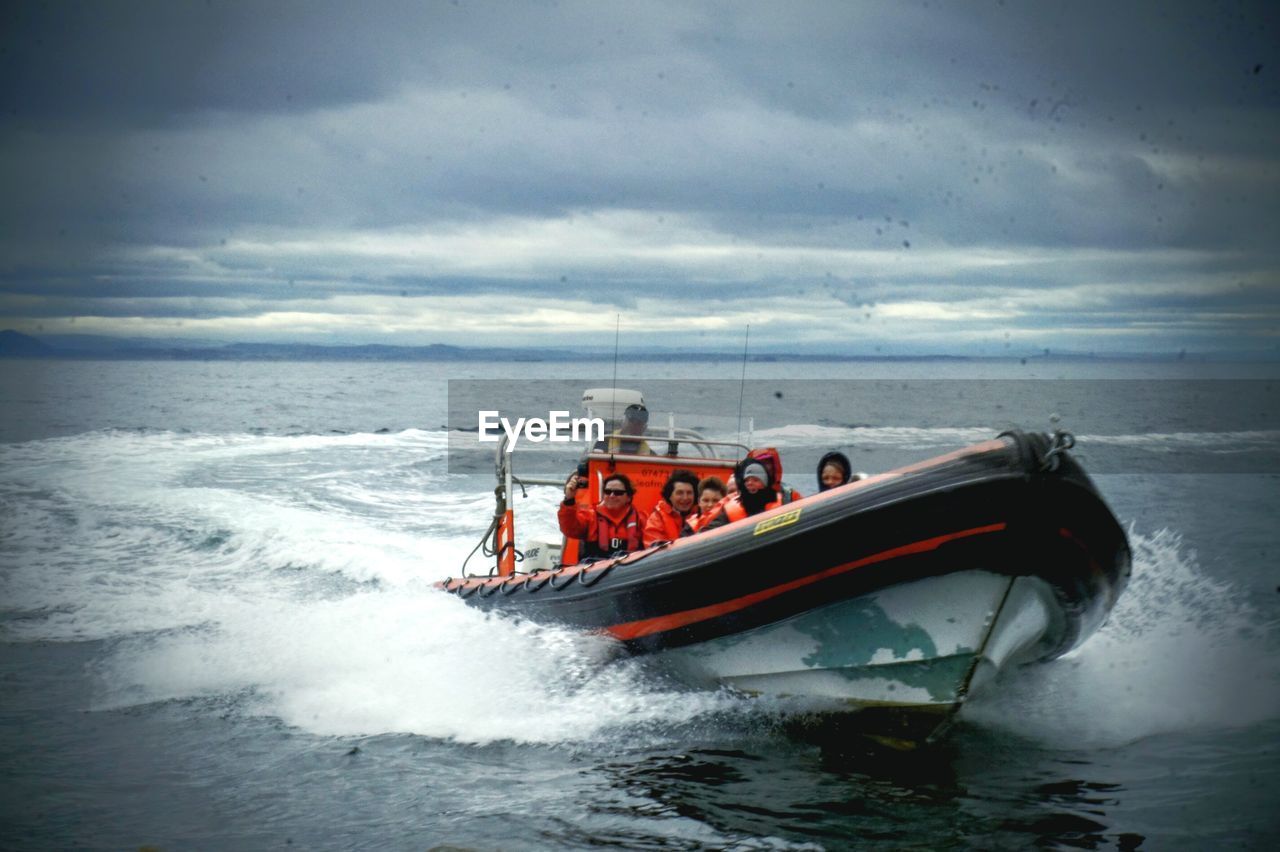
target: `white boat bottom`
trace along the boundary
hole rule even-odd
[[[975,688],[992,679],[1002,667],[1031,659],[1062,625],[1052,590],[1043,581],[1028,577],[1011,578],[976,569],[915,581],[827,606],[739,634],[664,652],[663,659],[694,676],[714,680],[750,693],[834,699],[857,706],[891,706],[941,709],[962,703]]]

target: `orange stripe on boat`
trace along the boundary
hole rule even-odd
[[[619,639],[629,640],[667,631],[741,610],[777,596],[867,565],[909,555],[931,551],[950,541],[972,536],[1002,531],[1008,526],[1001,522],[934,537],[884,551],[770,588],[716,604],[658,617],[616,625],[607,628],[605,632]]]

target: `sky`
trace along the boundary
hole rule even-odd
[[[0,190],[0,326],[38,335],[77,333],[195,340],[582,347],[716,349],[859,354],[957,354],[1234,352],[1275,357],[1280,342],[1280,8],[1269,2],[939,2],[310,2],[15,2],[0,9]]]

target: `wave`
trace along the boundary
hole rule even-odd
[[[964,446],[991,439],[1008,427],[951,427],[857,426],[835,427],[808,423],[754,431],[753,443],[781,448],[822,446],[881,447],[904,449],[929,449]],[[1091,444],[1138,448],[1157,451],[1201,450],[1218,451],[1234,451],[1275,450],[1280,448],[1280,430],[1247,430],[1243,431],[1225,431],[1119,434],[1076,434],[1077,445],[1086,447]]]
[[[610,661],[615,647],[607,639],[488,617],[428,588],[362,592],[339,600],[304,604],[261,604],[246,602],[221,614],[216,627],[173,636],[139,638],[120,645],[96,669],[101,687],[94,709],[109,709],[158,702],[235,698],[235,712],[270,717],[315,734],[350,736],[402,733],[473,743],[512,740],[524,743],[581,742],[608,737],[616,730],[685,721],[736,707],[743,699],[724,692],[692,692],[651,677],[636,660]]]
[[[1029,666],[1015,672],[966,707],[964,718],[1064,747],[1108,747],[1172,731],[1242,727],[1280,717],[1280,660],[1273,651],[1278,626],[1249,604],[1240,588],[1207,575],[1178,532],[1164,529],[1147,536],[1129,531],[1135,561],[1132,579],[1105,626],[1077,650],[1047,665]]]
[[[0,566],[0,595],[7,603],[3,634],[18,639],[87,640],[200,624],[228,600],[252,596],[331,595],[363,583],[397,585],[444,573],[461,562],[475,540],[475,519],[491,512],[489,494],[452,495],[443,468],[445,441],[439,434],[414,430],[392,435],[296,436],[204,436],[169,433],[106,432],[0,447],[0,506],[13,524],[6,544],[15,558]]]
[[[431,589],[432,582],[458,572],[493,510],[489,486],[446,473],[447,433],[413,430],[392,434],[282,436],[109,432],[0,446],[0,508],[9,520],[0,567],[0,633],[9,641],[102,641],[96,673],[98,708],[213,699],[231,702],[238,712],[273,717],[315,733],[349,735],[403,732],[467,741],[571,742],[702,720],[724,712],[755,720],[779,708],[775,702],[677,684],[642,660],[615,660],[609,641],[487,616]],[[1132,535],[1136,574],[1107,625],[1079,650],[1052,665],[1027,668],[966,710],[970,720],[1054,742],[1123,742],[1164,730],[1247,723],[1280,715],[1280,662],[1266,649],[1276,630],[1241,600],[1240,589],[1208,577],[1176,532]],[[994,433],[988,428],[909,429],[811,426],[764,436],[836,443],[840,440],[962,444]],[[555,489],[541,489],[519,499],[523,536],[555,537]],[[1263,432],[1238,439],[1274,441],[1278,432]]]

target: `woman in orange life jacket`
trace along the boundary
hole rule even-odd
[[[734,478],[738,487],[737,492],[721,502],[717,509],[713,509],[710,517],[704,517],[696,530],[712,529],[799,499],[801,495],[781,480],[782,470],[780,457],[774,448],[752,450],[734,469]]]
[[[642,549],[644,545],[643,531],[646,518],[631,504],[635,489],[627,476],[620,473],[608,474],[602,485],[603,498],[597,506],[578,506],[575,501],[576,492],[589,483],[575,471],[565,484],[565,499],[558,511],[558,521],[561,532],[567,537],[581,539],[580,559],[601,558]]]
[[[645,544],[649,545],[691,535],[697,514],[696,491],[699,478],[689,470],[679,469],[672,473],[662,488],[662,496],[650,514],[644,530]]]

